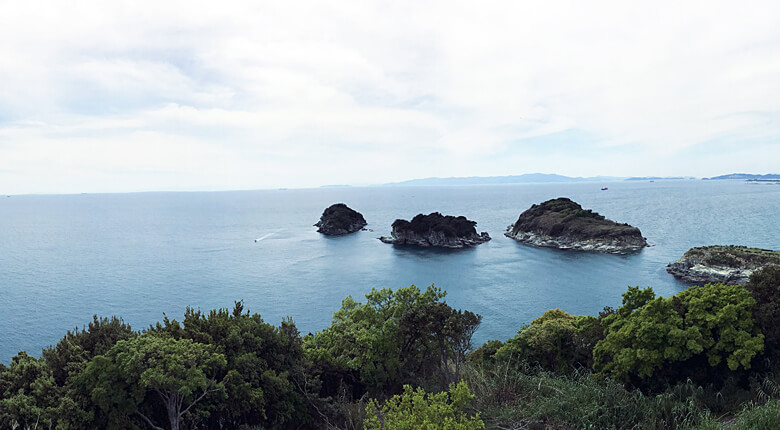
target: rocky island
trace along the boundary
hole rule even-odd
[[[393,222],[391,236],[383,236],[379,238],[384,243],[404,245],[403,244],[425,247],[462,248],[475,246],[491,240],[487,232],[477,233],[475,226],[477,222],[469,220],[463,216],[445,216],[436,212],[426,215],[418,214],[410,221],[398,219]]]
[[[343,235],[357,232],[367,225],[367,223],[362,214],[350,208],[343,203],[336,203],[325,209],[319,221],[314,226],[319,227],[317,231],[326,235]]]
[[[625,224],[616,223],[591,210],[585,210],[577,203],[565,197],[561,197],[533,206],[521,214],[516,222],[509,226],[505,235],[522,243],[535,246],[619,254],[637,252],[649,245],[638,228]]]
[[[760,268],[774,264],[780,266],[780,252],[770,250],[730,245],[732,246],[714,246],[696,247],[689,250],[679,259],[673,263],[667,265],[667,272],[678,278],[688,282],[705,284],[709,283],[744,284],[748,282],[750,275]]]

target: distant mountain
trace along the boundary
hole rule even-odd
[[[612,177],[571,177],[554,174],[533,173],[511,176],[475,177],[456,177],[442,178],[436,177],[408,180],[406,181],[383,184],[387,186],[442,186],[465,185],[481,185],[504,184],[527,183],[554,183],[577,182],[592,182],[596,181],[605,182],[621,180],[624,178]]]
[[[770,174],[760,175],[756,174],[736,173],[724,175],[708,178],[702,178],[705,180],[728,180],[732,179],[741,180],[780,180],[780,174]]]
[[[693,177],[684,177],[680,176],[674,177],[664,177],[650,176],[648,177],[630,177],[625,180],[628,181],[636,181],[659,180],[675,180],[696,179]]]

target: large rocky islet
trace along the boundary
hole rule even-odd
[[[638,228],[625,224],[614,222],[591,210],[585,210],[577,203],[564,197],[537,204],[520,214],[516,222],[508,227],[505,235],[522,243],[535,246],[619,254],[623,254],[637,252],[649,245]]]

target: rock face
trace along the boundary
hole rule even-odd
[[[579,204],[567,198],[561,197],[533,206],[521,214],[516,222],[509,226],[505,235],[528,245],[554,248],[620,254],[637,252],[649,245],[638,228],[625,224],[619,224],[589,210],[583,210]]]
[[[414,245],[424,247],[464,248],[475,246],[490,240],[490,236],[486,232],[478,233],[475,228],[476,222],[469,220],[462,216],[445,216],[435,212],[428,215],[418,214],[410,221],[399,219],[393,222],[391,236],[385,236],[378,238],[384,243]]]
[[[774,264],[780,265],[780,252],[776,251],[732,245],[733,246],[716,246],[696,247],[689,250],[679,259],[673,263],[667,265],[667,272],[680,279],[693,283],[714,283],[739,284],[743,285],[747,283],[751,274],[762,267]]]
[[[314,226],[319,227],[317,231],[326,235],[343,235],[353,233],[360,230],[368,224],[362,214],[350,208],[341,202],[330,206],[324,211],[320,219]]]

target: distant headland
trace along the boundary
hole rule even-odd
[[[703,180],[774,180],[780,180],[780,174],[763,174],[765,175],[757,174],[733,173],[707,178],[703,178]]]
[[[461,177],[432,177],[380,184],[384,186],[446,186],[479,185],[520,184],[547,183],[603,182],[638,181],[689,180],[695,180],[699,178],[692,176],[644,176],[626,177],[608,176],[574,177],[556,174],[538,173],[530,173],[526,174],[502,176],[493,176],[483,177],[479,176]],[[780,181],[780,174],[757,174],[733,173],[724,175],[700,179],[707,180],[734,179],[739,180],[774,181]]]

